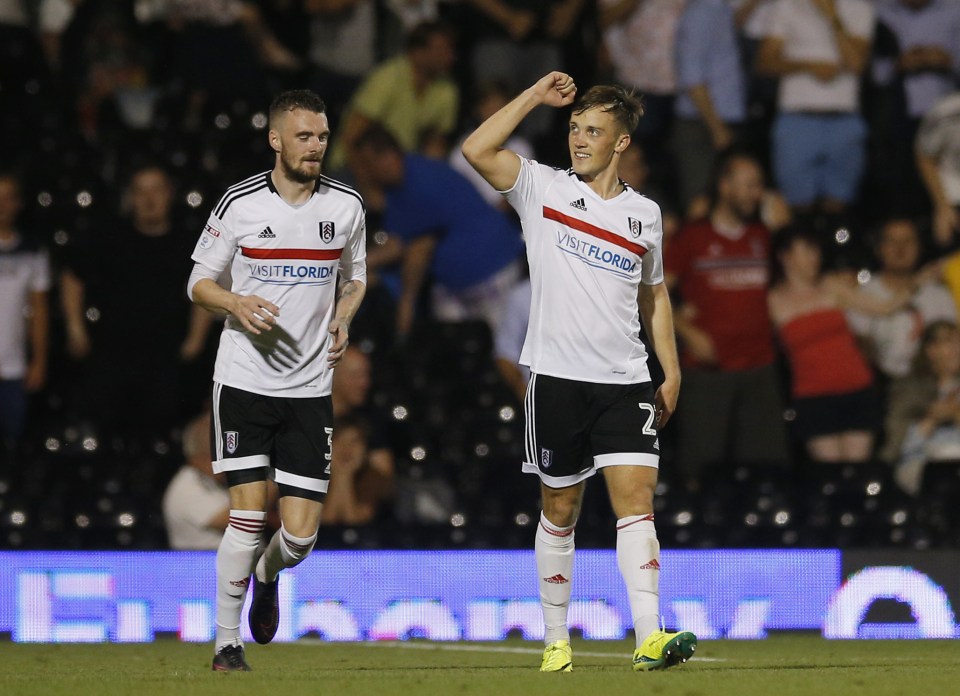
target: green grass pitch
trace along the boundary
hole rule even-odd
[[[152,644],[29,645],[0,642],[0,694],[7,696],[59,695],[136,696],[170,695],[289,696],[303,695],[436,696],[460,695],[525,696],[615,696],[620,694],[660,696],[811,696],[960,694],[960,641],[828,641],[813,635],[780,635],[764,641],[702,641],[692,662],[663,672],[636,674],[629,669],[632,641],[610,642],[574,640],[574,672],[570,674],[539,674],[541,644],[516,640],[493,644],[427,642],[336,644],[311,641],[246,648],[252,673],[211,673],[211,646],[162,639]]]

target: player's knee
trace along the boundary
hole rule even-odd
[[[579,517],[580,507],[580,501],[579,497],[558,496],[544,496],[543,503],[543,512],[548,521],[559,527],[568,527],[574,525]]]
[[[614,512],[618,518],[636,515],[643,515],[653,512],[653,507],[655,488],[651,486],[637,486],[627,490],[620,490],[610,489],[610,502]]]
[[[256,510],[265,510],[267,501],[267,487],[265,481],[252,481],[235,485],[231,485],[229,489],[230,501],[231,509]]]

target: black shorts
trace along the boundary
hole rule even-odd
[[[880,405],[880,396],[878,390],[872,386],[855,392],[841,394],[799,398],[795,400],[793,405],[796,416],[793,425],[793,431],[797,438],[803,442],[816,437],[855,431],[877,432],[881,424],[882,416]]]
[[[330,477],[332,429],[333,418],[331,397],[291,398],[265,396],[214,382],[213,392],[212,445],[214,473],[225,473],[229,486],[266,480],[270,466],[281,496],[292,496],[322,501],[326,494]]]
[[[539,474],[543,484],[557,488],[573,485],[593,475],[598,468],[611,465],[635,465],[659,468],[659,444],[657,435],[653,385],[649,382],[625,385],[591,383],[533,374],[528,385],[524,406],[526,422],[524,472]]]

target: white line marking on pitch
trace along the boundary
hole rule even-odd
[[[370,641],[361,643],[360,645],[373,648],[380,647],[431,650],[473,652],[541,655],[543,649],[533,648],[503,647],[454,643],[450,644],[432,642],[428,643],[397,641]],[[577,650],[575,655],[585,657],[606,658],[620,660],[630,660],[630,655],[605,652],[592,652]],[[722,662],[727,660],[720,658],[694,657],[697,662]]]

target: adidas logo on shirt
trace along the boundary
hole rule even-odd
[[[269,238],[276,238],[276,235],[268,225],[263,231],[258,234],[258,238],[264,239]]]
[[[576,200],[571,202],[570,201],[570,206],[581,210],[586,212],[587,209],[584,198],[580,198]]]

